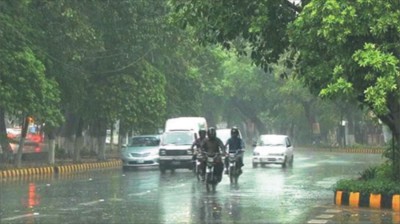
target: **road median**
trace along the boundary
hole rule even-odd
[[[67,173],[80,172],[89,170],[102,169],[121,167],[123,163],[119,160],[114,159],[109,161],[97,162],[88,162],[76,164],[66,164],[50,166],[38,166],[19,168],[8,168],[0,170],[0,179],[3,179],[13,177],[20,177],[34,175],[52,175],[62,173]]]

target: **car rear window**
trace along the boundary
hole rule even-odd
[[[263,146],[284,146],[286,145],[286,141],[284,136],[269,136],[265,135],[267,136],[260,136],[260,138],[258,144],[258,145]]]
[[[133,147],[137,147],[154,146],[158,146],[160,142],[160,140],[158,138],[154,137],[133,137],[130,142],[129,145],[129,146]]]

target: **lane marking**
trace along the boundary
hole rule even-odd
[[[324,219],[329,219],[334,217],[334,215],[324,214],[320,215],[319,215],[315,218]]]
[[[142,196],[147,194],[151,192],[150,190],[144,192],[134,193],[128,194],[128,196]]]
[[[32,213],[30,214],[22,215],[6,218],[0,220],[5,221],[12,221],[14,220],[21,219],[34,216],[38,216],[40,214],[38,213]]]
[[[100,200],[89,202],[83,203],[78,204],[80,205],[87,206],[94,205],[99,203],[104,202],[104,199],[100,199]]]
[[[329,213],[339,213],[342,211],[338,209],[328,209],[324,212]]]
[[[323,220],[313,219],[309,221],[306,223],[315,224],[324,224],[328,222],[328,220]]]

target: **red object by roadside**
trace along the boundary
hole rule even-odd
[[[39,143],[43,142],[43,137],[39,134],[28,133],[26,137],[27,140],[30,141],[34,142]]]

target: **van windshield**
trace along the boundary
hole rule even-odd
[[[191,145],[194,141],[194,137],[192,132],[168,132],[164,134],[162,138],[162,145],[174,144],[175,145]]]

